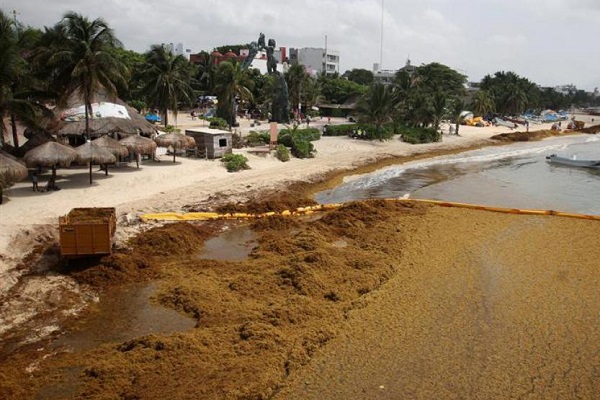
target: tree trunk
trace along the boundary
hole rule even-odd
[[[16,120],[14,113],[11,113],[10,117],[12,128],[13,145],[15,149],[18,149],[19,147],[18,135],[17,131]]]
[[[91,109],[91,105],[86,99],[85,104],[85,126],[86,140],[89,141],[91,140],[90,136],[89,117],[90,119]]]

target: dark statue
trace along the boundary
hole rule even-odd
[[[250,44],[249,54],[242,63],[242,68],[247,70],[259,51],[265,50],[267,54],[267,70],[268,74],[274,77],[275,83],[273,87],[271,116],[270,121],[281,123],[289,123],[289,108],[288,89],[287,84],[283,75],[277,71],[277,61],[275,58],[274,53],[276,46],[276,41],[270,38],[265,46],[265,35],[261,32],[257,41]]]

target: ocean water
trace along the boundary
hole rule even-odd
[[[347,177],[338,187],[315,194],[315,200],[320,203],[335,203],[353,200],[376,198],[396,198],[408,195],[409,198],[443,200],[515,208],[553,210],[600,215],[600,169],[578,168],[549,164],[544,157],[553,154],[581,159],[600,159],[600,135],[578,135],[547,139],[542,141],[517,143],[503,146],[488,147],[455,155],[438,157],[389,167],[367,174]]]

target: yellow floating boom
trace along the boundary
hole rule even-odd
[[[345,203],[336,203],[334,204],[324,204],[304,207],[300,207],[294,210],[285,210],[281,212],[251,213],[226,213],[202,212],[176,213],[172,212],[143,214],[139,217],[143,220],[178,221],[198,221],[217,220],[248,219],[263,218],[276,215],[285,216],[305,215],[320,211],[331,210],[342,207]],[[593,220],[600,220],[600,216],[571,213],[551,210],[533,210],[509,208],[497,207],[465,203],[420,199],[386,199],[387,201],[408,202],[416,202],[429,204],[446,207],[455,207],[514,214],[535,215],[548,215]]]

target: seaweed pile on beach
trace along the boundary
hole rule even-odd
[[[112,343],[84,352],[54,354],[28,372],[24,371],[30,360],[16,355],[0,368],[0,394],[32,399],[38,394],[43,398],[66,380],[75,367],[78,372],[75,398],[267,398],[277,392],[288,375],[309,362],[314,353],[344,329],[344,321],[349,311],[362,306],[361,297],[378,288],[395,273],[396,261],[401,255],[403,238],[413,229],[418,217],[425,213],[429,206],[376,200],[354,203],[305,222],[277,217],[253,222],[259,233],[258,245],[246,260],[237,262],[199,259],[200,245],[218,229],[217,225],[178,223],[155,228],[141,234],[130,242],[130,248],[103,259],[97,265],[72,273],[76,279],[101,287],[148,279],[156,280],[160,288],[155,296],[157,302],[187,315],[197,322],[194,330],[168,335],[151,335],[120,343]]]

